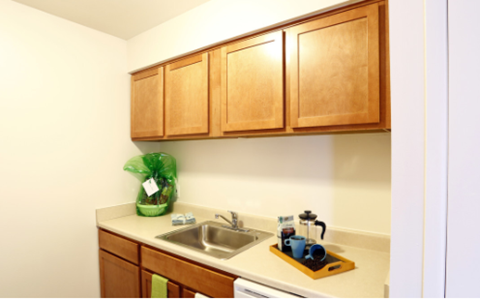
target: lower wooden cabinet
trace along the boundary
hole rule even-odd
[[[99,250],[100,275],[101,293],[101,298],[138,298],[141,296],[140,289],[140,271],[139,267],[122,259],[110,254],[103,250]]]
[[[153,273],[147,272],[149,271],[142,270],[141,278],[142,286],[142,297],[145,298],[151,298],[152,280]],[[170,281],[167,284],[167,297],[170,298],[181,298],[180,287],[180,286]]]
[[[101,298],[151,298],[152,275],[157,274],[170,280],[167,282],[168,298],[194,298],[197,292],[213,298],[234,298],[234,288],[233,283],[237,276],[199,264],[147,246],[141,246],[139,242],[99,229],[99,243],[100,247],[99,254]]]
[[[195,298],[195,295],[196,293],[186,288],[184,288],[183,291],[183,298]]]

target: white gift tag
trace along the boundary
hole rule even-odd
[[[150,178],[142,184],[144,188],[144,189],[148,196],[150,196],[159,191],[159,189],[155,181],[155,180],[152,179],[154,178]]]

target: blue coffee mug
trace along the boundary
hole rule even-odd
[[[295,258],[302,258],[305,248],[306,242],[306,238],[303,236],[298,235],[294,235],[287,239],[283,242],[288,246],[291,246],[294,259]]]
[[[321,245],[319,244],[315,244],[311,246],[309,250],[309,254],[305,256],[305,259],[312,259],[313,261],[313,254],[317,251],[319,251],[320,256],[324,257],[319,260],[322,261],[326,258],[327,254],[327,252],[325,248]]]

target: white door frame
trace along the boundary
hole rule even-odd
[[[390,292],[390,297],[444,297],[445,277],[445,256],[447,189],[448,109],[448,49],[446,41],[447,35],[447,0],[389,0],[389,7],[392,120],[392,218]]]

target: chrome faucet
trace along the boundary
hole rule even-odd
[[[237,231],[241,231],[248,232],[248,230],[238,228],[238,215],[236,212],[232,211],[227,211],[231,213],[232,217],[232,221],[229,220],[222,215],[218,214],[215,214],[215,218],[218,219],[219,217],[223,219],[231,225],[231,227],[225,226],[223,226]]]

